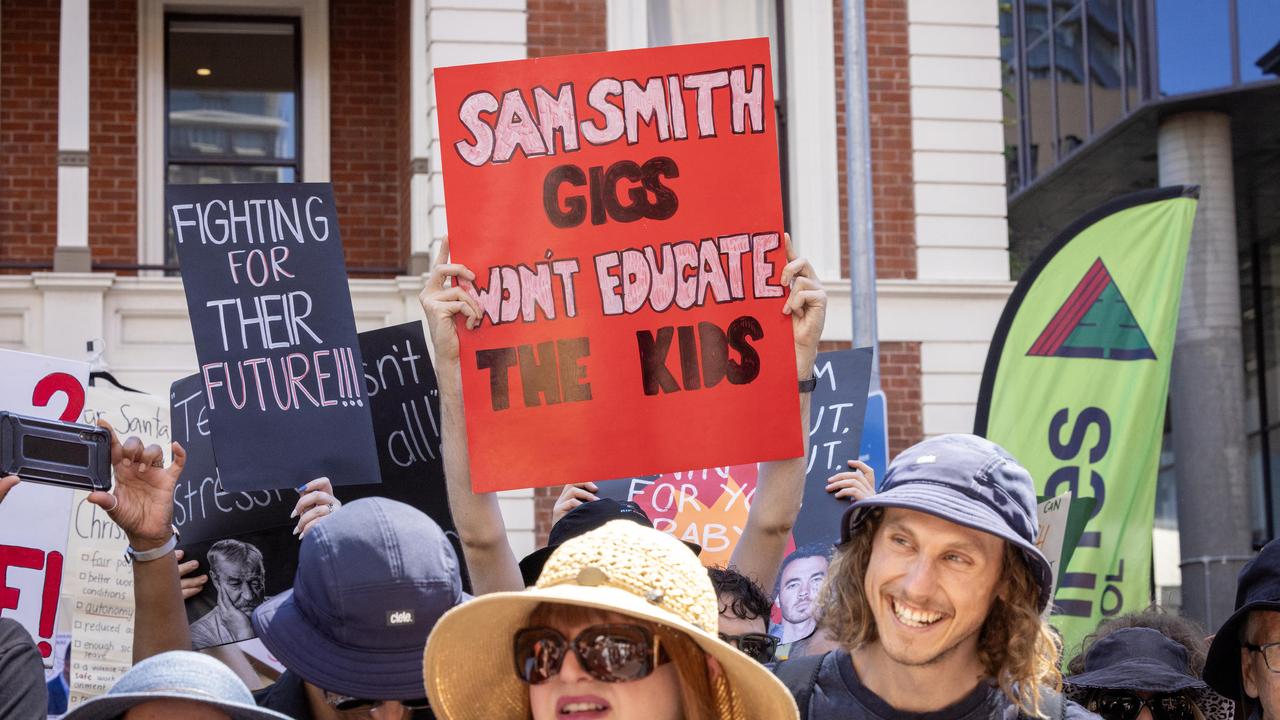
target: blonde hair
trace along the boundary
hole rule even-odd
[[[999,589],[979,634],[978,656],[988,676],[995,680],[1008,699],[1025,715],[1042,718],[1042,688],[1061,691],[1062,677],[1058,665],[1060,646],[1056,637],[1040,616],[1038,605],[1039,588],[1021,551],[1007,542]],[[827,580],[818,596],[817,609],[830,633],[844,647],[855,649],[877,640],[878,633],[864,584],[874,541],[883,517],[882,509],[871,511],[849,541],[838,548],[830,566]]]
[[[644,619],[622,616],[628,621],[648,628],[674,665],[679,679],[682,716],[685,720],[733,720],[743,715],[736,708],[736,699],[723,673],[712,673],[708,666],[706,653],[685,633]],[[532,626],[570,626],[584,622],[615,622],[619,614],[597,609],[561,603],[540,603],[531,614],[528,623]]]

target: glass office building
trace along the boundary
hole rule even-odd
[[[1158,138],[1178,116],[1217,119],[1224,130],[1216,150],[1226,169],[1218,187],[1234,187],[1234,228],[1216,227],[1213,239],[1233,244],[1239,285],[1240,353],[1231,361],[1244,366],[1242,451],[1247,454],[1248,518],[1244,518],[1254,549],[1280,533],[1280,295],[1280,97],[1280,0],[1001,0],[1000,7],[1004,117],[1012,276],[1017,278],[1045,244],[1080,215],[1120,194],[1158,186],[1161,162]],[[1157,499],[1157,530],[1177,528],[1177,489],[1178,463],[1195,462],[1179,449],[1167,433]],[[1211,480],[1215,468],[1203,468],[1205,481]],[[1182,542],[1184,569],[1189,548]]]

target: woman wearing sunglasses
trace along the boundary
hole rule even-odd
[[[1146,627],[1124,627],[1100,636],[1084,652],[1083,671],[1063,680],[1066,695],[1107,720],[1230,720],[1234,715],[1232,703],[1213,692],[1199,677],[1189,658],[1188,647],[1155,629]]]
[[[547,562],[535,586],[523,592],[487,594],[451,610],[437,624],[428,641],[424,662],[425,687],[439,720],[793,720],[799,716],[788,690],[764,667],[717,637],[718,603],[708,575],[689,548],[667,534],[627,521],[615,521],[562,544]]]

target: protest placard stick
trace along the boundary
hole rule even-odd
[[[477,301],[460,286],[460,282],[474,280],[474,274],[463,265],[449,263],[449,247],[447,238],[442,241],[438,256],[420,298],[432,343],[441,410],[441,450],[448,491],[449,505],[463,549],[465,562],[471,573],[473,594],[479,595],[491,592],[522,590],[524,585],[516,558],[507,539],[505,525],[496,493],[476,494],[472,488],[463,402],[457,316],[461,313],[469,330],[478,323],[481,312]]]
[[[800,509],[806,474],[811,392],[800,393],[800,413],[804,452],[796,458],[760,463],[756,494],[744,529],[729,564],[764,588],[772,588],[786,551],[793,526]],[[782,273],[781,284],[791,289],[782,312],[791,316],[796,356],[798,381],[811,379],[824,325],[827,296],[807,259],[797,257],[788,232],[785,237],[788,262]]]
[[[122,445],[108,421],[99,420],[98,424],[111,432],[111,455],[115,483],[111,492],[95,491],[88,496],[88,501],[102,508],[128,536],[130,545],[138,553],[162,547],[172,535],[174,487],[185,463],[186,453],[178,442],[172,444],[172,461],[166,468],[163,464],[163,450],[157,445],[143,446],[139,439],[131,436]],[[171,552],[155,560],[133,563],[135,600],[135,633],[132,656],[135,663],[153,655],[170,650],[190,650],[191,644],[181,593],[176,556]]]

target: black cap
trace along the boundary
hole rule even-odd
[[[519,564],[525,586],[535,585],[545,563],[555,549],[568,540],[596,529],[613,520],[629,520],[653,528],[652,521],[638,504],[628,501],[622,502],[609,498],[603,498],[581,504],[570,511],[554,524],[549,533],[547,546],[539,549],[522,559]],[[699,545],[685,542],[696,555],[702,550]]]

